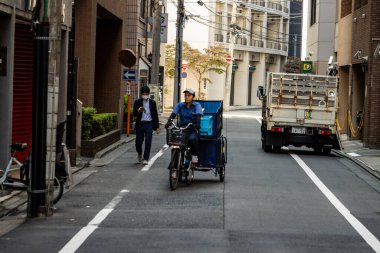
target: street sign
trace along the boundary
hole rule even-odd
[[[182,72],[187,72],[188,66],[188,64],[182,64]]]
[[[137,75],[136,70],[123,69],[123,80],[126,81],[136,81],[137,79]]]
[[[313,62],[311,61],[303,61],[302,63],[301,70],[302,68],[302,73],[307,74],[312,74],[312,72]]]
[[[167,40],[168,34],[168,13],[162,13],[161,16],[161,34],[160,32],[161,43],[167,43],[168,39]]]
[[[125,67],[130,68],[134,66],[136,62],[137,58],[135,53],[130,49],[124,49],[119,52],[119,62]]]
[[[227,55],[226,60],[227,62],[231,62],[232,58],[231,55]]]
[[[182,78],[187,78],[187,72],[182,72],[182,76],[181,74]]]

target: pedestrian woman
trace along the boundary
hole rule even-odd
[[[153,131],[156,131],[158,135],[160,131],[159,125],[158,114],[157,106],[155,101],[149,98],[150,90],[149,86],[143,86],[141,89],[141,98],[136,100],[134,103],[133,112],[133,116],[137,117],[135,126],[136,136],[136,150],[138,154],[138,161],[144,163],[142,164],[147,165],[149,160],[152,140]],[[145,146],[144,153],[143,155],[142,145],[145,138]]]

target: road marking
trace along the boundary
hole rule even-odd
[[[350,213],[350,212],[344,205],[326,186],[299,156],[295,154],[290,151],[289,153],[295,160],[309,177],[319,189],[325,196],[342,215],[351,225],[361,236],[372,248],[376,252],[380,252],[380,242],[361,222]]]
[[[60,253],[68,253],[75,252],[86,240],[99,226],[114,209],[120,202],[124,196],[128,193],[129,193],[129,190],[125,189],[123,189],[100,211],[97,214],[88,224],[87,226],[82,228],[59,252]]]
[[[163,155],[164,153],[169,147],[166,143],[161,150],[152,158],[151,159],[148,163],[148,164],[144,166],[141,170],[142,171],[149,171],[151,167],[157,159]]]
[[[360,155],[356,153],[352,152],[353,153],[346,153],[352,157],[360,157]]]

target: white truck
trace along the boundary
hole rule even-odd
[[[330,76],[309,75],[303,74],[275,73],[268,73],[266,86],[261,89],[258,94],[262,99],[263,103],[262,110],[262,120],[261,133],[262,147],[265,152],[278,151],[284,146],[292,145],[297,147],[306,146],[313,149],[318,153],[330,154],[332,148],[339,148],[339,145],[336,127],[336,117],[338,109],[338,77]]]

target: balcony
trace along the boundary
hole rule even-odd
[[[281,50],[281,44],[276,42],[268,41],[267,44],[267,48],[279,50]]]
[[[214,41],[217,42],[224,42],[224,38],[223,34],[215,34]]]
[[[248,42],[247,38],[236,38],[236,44],[241,45],[242,45],[246,46],[248,43]]]
[[[265,1],[261,0],[254,0],[250,2],[253,4],[258,5],[264,7],[265,7]]]
[[[250,46],[255,47],[262,47],[260,48],[264,47],[264,41],[260,40],[256,40],[252,39],[250,42]]]
[[[268,8],[275,9],[273,10],[283,11],[282,5],[277,3],[269,2],[268,3]]]

